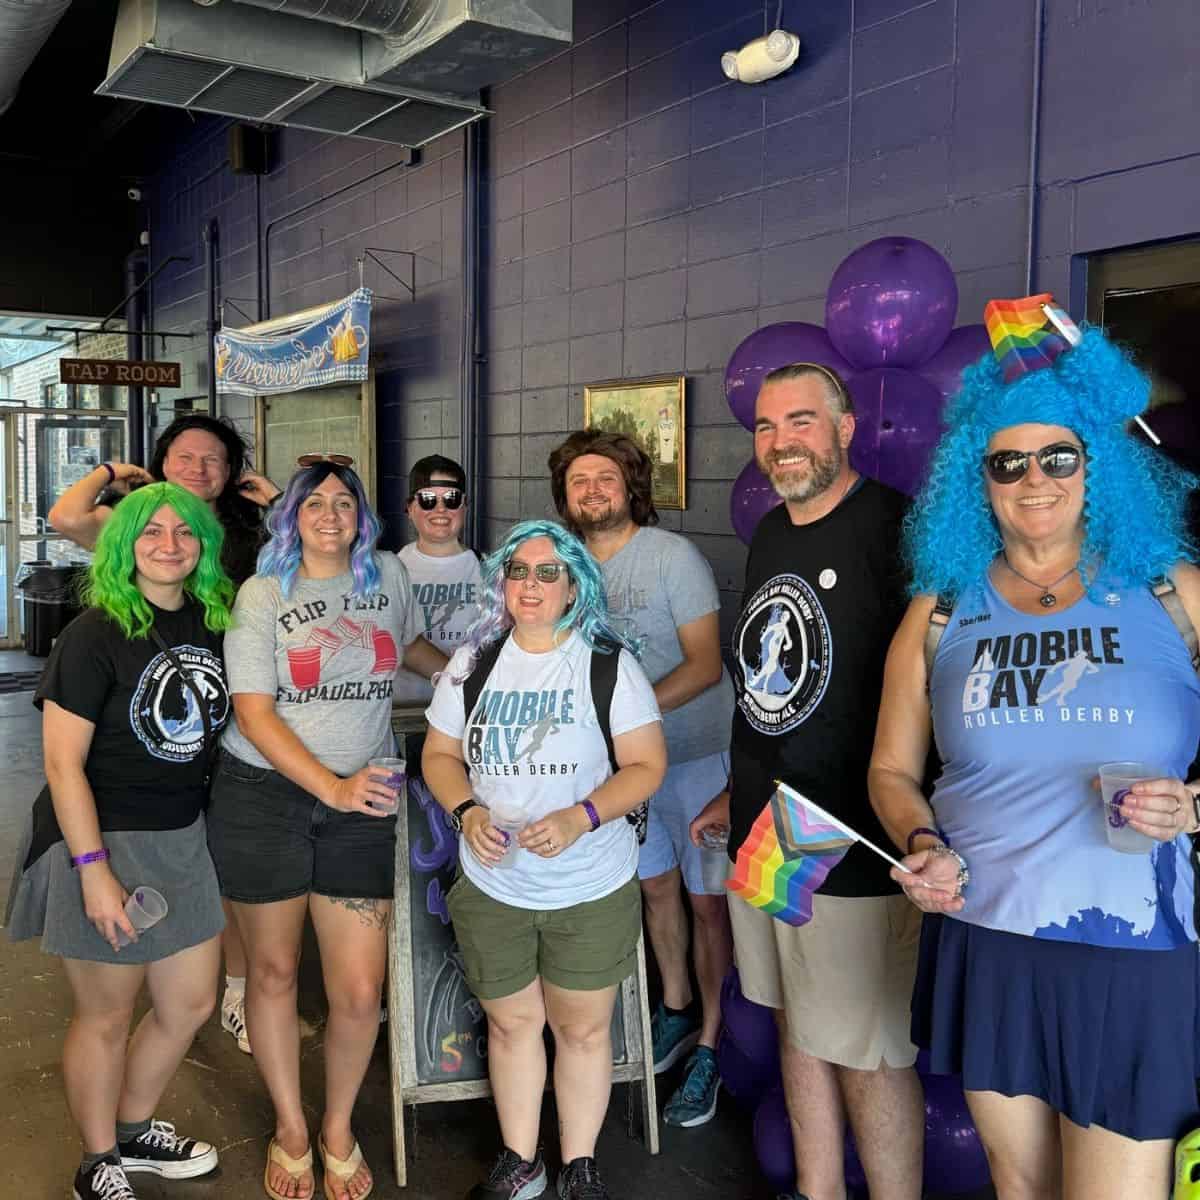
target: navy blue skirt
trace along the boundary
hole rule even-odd
[[[925,916],[913,1002],[913,1041],[929,1049],[933,1073],[960,1073],[965,1089],[1036,1097],[1083,1128],[1093,1124],[1136,1140],[1177,1139],[1198,1123],[1197,1079],[1200,1075],[1200,954],[1195,943],[1164,952],[1112,949],[993,931],[957,919]]]

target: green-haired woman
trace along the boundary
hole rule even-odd
[[[218,1159],[213,1146],[180,1135],[153,1114],[165,1087],[215,1003],[223,915],[204,824],[209,752],[230,708],[220,648],[234,589],[220,566],[222,528],[206,504],[176,484],[156,483],[134,492],[115,510],[99,535],[88,586],[89,608],[58,637],[33,701],[42,709],[46,785],[35,804],[30,830],[20,854],[7,920],[13,940],[40,936],[43,951],[62,957],[75,1009],[64,1043],[63,1071],[69,1107],[81,1132],[85,1152],[73,1185],[76,1200],[134,1200],[127,1173],[150,1172],[168,1178],[187,1178],[211,1172]],[[131,895],[153,888],[167,901],[168,912],[157,924],[137,934],[126,907]],[[134,1003],[145,981],[153,1005],[128,1041]]]

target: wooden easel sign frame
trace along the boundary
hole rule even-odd
[[[396,828],[394,905],[389,931],[387,995],[394,1161],[398,1186],[407,1186],[405,1105],[489,1097],[491,1092],[486,1070],[486,1019],[465,983],[445,908],[443,887],[457,859],[457,839],[417,775],[420,766],[414,762],[411,781],[400,798]],[[644,944],[639,937],[636,972],[621,984],[614,1021],[614,1083],[639,1083],[645,1144],[652,1155],[660,1149]],[[406,735],[425,731],[421,713],[395,712],[392,725],[402,745]]]

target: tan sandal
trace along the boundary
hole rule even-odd
[[[270,1169],[273,1164],[283,1169],[295,1181],[306,1172],[311,1174],[313,1170],[313,1158],[311,1145],[300,1158],[291,1158],[272,1137],[268,1150],[267,1163],[264,1171],[263,1184],[266,1194],[274,1200],[312,1200],[315,1195],[315,1176],[313,1189],[304,1197],[291,1197],[273,1188],[270,1182]]]
[[[348,1190],[349,1181],[358,1172],[364,1161],[359,1145],[356,1140],[349,1156],[344,1159],[337,1158],[325,1146],[322,1135],[318,1135],[318,1149],[325,1172],[323,1187],[326,1200],[338,1200],[331,1187],[331,1177]],[[366,1200],[373,1189],[373,1178],[366,1190],[359,1195],[355,1200]]]

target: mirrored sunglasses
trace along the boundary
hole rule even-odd
[[[458,510],[463,503],[464,495],[460,489],[452,487],[439,492],[433,489],[423,489],[416,492],[414,497],[422,511],[431,511],[435,509],[439,497],[447,510]]]
[[[319,463],[326,462],[342,467],[351,467],[354,463],[354,458],[348,455],[319,453],[304,453],[297,458],[298,467],[305,468],[310,467]]]
[[[1084,451],[1080,446],[1066,442],[1059,442],[1044,447],[1034,452],[1011,450],[1000,450],[985,456],[984,462],[988,473],[993,482],[1003,485],[1016,483],[1027,474],[1032,460],[1036,458],[1041,471],[1050,478],[1059,479],[1069,478],[1077,472],[1084,458]]]
[[[555,562],[553,563],[539,563],[533,566],[534,577],[541,583],[555,583],[566,569],[565,564]],[[528,578],[530,571],[530,564],[509,560],[504,565],[504,572],[506,579],[513,581],[522,581]]]

